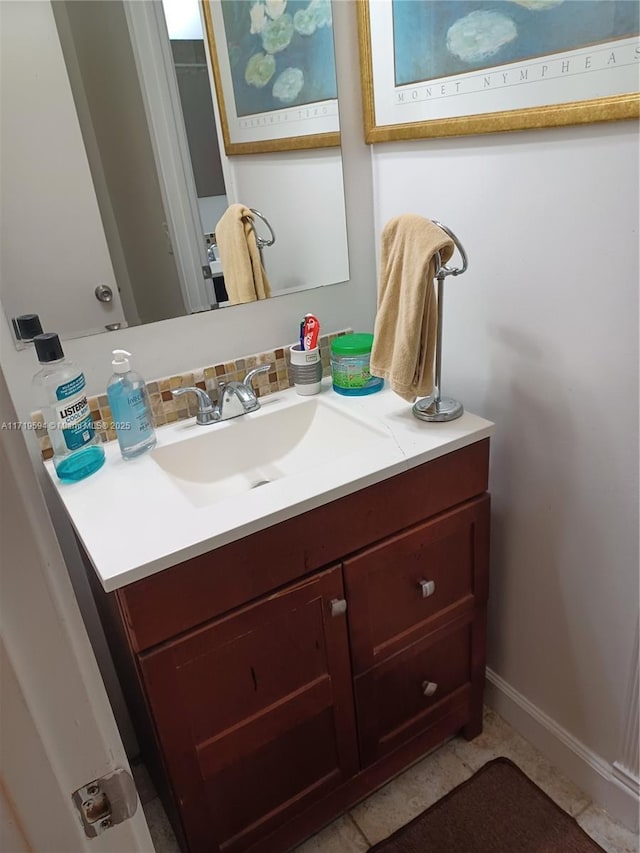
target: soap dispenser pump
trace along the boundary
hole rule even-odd
[[[107,386],[107,395],[122,456],[126,460],[135,458],[155,446],[156,440],[150,403],[145,381],[139,373],[131,369],[129,358],[132,354],[124,350],[117,349],[112,352],[112,365],[114,372]]]

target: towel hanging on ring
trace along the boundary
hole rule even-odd
[[[232,204],[227,209],[217,224],[215,230],[215,237],[220,256],[226,289],[232,304],[245,303],[265,299],[271,296],[271,288],[261,259],[256,237],[253,214],[249,208],[241,204]]]
[[[437,303],[434,286],[438,251],[442,265],[446,263],[454,253],[454,242],[445,232],[430,220],[415,214],[404,214],[389,221],[384,228],[381,237],[380,275],[373,345],[370,364],[371,374],[387,379],[394,392],[409,402],[432,393],[437,329]]]

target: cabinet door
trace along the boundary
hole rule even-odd
[[[358,762],[345,614],[332,615],[331,600],[343,598],[341,571],[336,567],[251,604],[140,657],[140,666],[191,852],[220,850],[240,851],[357,772]]]

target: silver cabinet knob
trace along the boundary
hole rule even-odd
[[[427,680],[422,683],[422,690],[424,695],[428,697],[434,695],[438,688],[438,684]]]
[[[98,285],[95,289],[94,293],[98,301],[105,303],[110,303],[113,299],[113,291],[109,286],[105,285]]]
[[[435,590],[435,581],[420,580],[418,583],[422,593],[422,597],[426,598],[434,594]]]
[[[347,607],[347,601],[344,599],[333,599],[330,603],[331,615],[335,617],[336,616],[346,613]]]

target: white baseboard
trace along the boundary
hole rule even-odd
[[[540,751],[551,764],[561,771],[588,795],[596,806],[603,809],[615,820],[638,833],[640,806],[640,782],[624,768],[618,765],[611,765],[589,749],[516,690],[492,670],[487,669],[486,677],[485,702]]]

